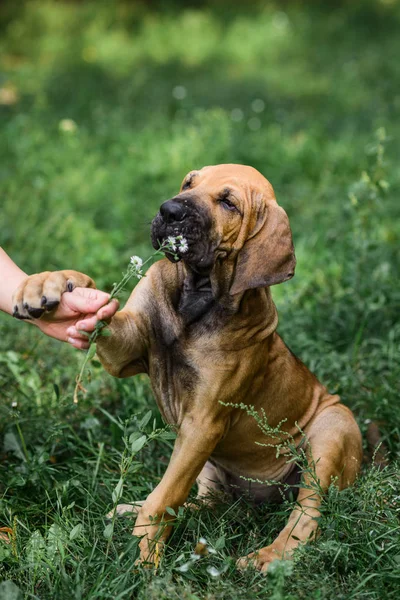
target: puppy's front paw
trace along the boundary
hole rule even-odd
[[[276,560],[287,560],[291,558],[291,553],[279,550],[272,545],[267,547],[266,547],[259,550],[239,559],[236,564],[238,569],[243,570],[252,567],[264,573],[266,573],[270,564]]]
[[[147,569],[158,569],[160,563],[163,557],[165,548],[165,543],[161,540],[152,540],[150,541],[145,538],[139,543],[140,555],[135,564],[139,566],[143,567]]]
[[[137,515],[141,507],[144,503],[143,499],[142,501],[137,501],[131,504],[119,504],[106,515],[106,519],[113,519],[115,515],[117,517],[128,517],[133,515]]]
[[[64,292],[70,292],[76,287],[85,287],[96,288],[93,280],[84,274],[70,270],[62,270],[64,271],[45,272],[26,277],[15,291],[13,295],[13,316],[19,319],[35,319],[39,318],[46,312],[50,312],[56,309]]]

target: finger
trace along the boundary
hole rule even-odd
[[[119,303],[117,299],[113,299],[110,303],[103,307],[98,311],[96,315],[91,315],[77,322],[76,327],[79,331],[80,330],[91,333],[95,328],[98,321],[103,320],[108,320],[112,318],[112,317],[119,308]]]
[[[77,330],[76,326],[72,326],[68,328],[66,332],[68,337],[71,338],[82,340],[88,340],[88,334],[82,333],[83,332]]]
[[[67,342],[75,348],[83,350],[87,349],[91,346],[88,340],[80,339],[71,337],[67,337]]]
[[[76,312],[83,313],[95,313],[108,302],[110,295],[100,290],[89,288],[75,288],[74,291],[67,295],[63,298],[67,303],[70,309]]]
[[[77,322],[75,327],[79,332],[79,330],[84,331],[90,333],[94,331],[97,324],[99,320],[96,314],[92,316],[89,316],[86,318],[82,320]]]
[[[113,299],[113,300],[101,308],[100,309],[97,313],[97,318],[100,320],[106,320],[112,318],[117,311],[119,307],[119,302],[117,299]]]

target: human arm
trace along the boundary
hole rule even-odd
[[[34,324],[45,334],[56,339],[68,342],[76,348],[85,349],[89,347],[88,338],[79,333],[75,325],[79,322],[83,329],[92,327],[97,321],[110,319],[115,313],[119,303],[115,300],[108,304],[109,295],[99,290],[94,289],[94,282],[88,277],[73,271],[61,271],[53,273],[39,274],[28,277],[26,273],[17,266],[1,247],[0,249],[0,310]],[[51,297],[46,305],[42,305],[44,292]],[[30,313],[23,307],[29,305]]]
[[[12,293],[27,276],[25,272],[20,269],[12,260],[0,246],[0,278],[1,282],[0,287],[0,310],[11,315],[13,311],[12,302]]]

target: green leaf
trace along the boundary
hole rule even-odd
[[[105,528],[103,532],[103,536],[108,540],[111,539],[113,532],[113,524],[111,521]]]
[[[172,507],[166,507],[166,512],[172,516],[177,516],[176,512],[175,511]]]
[[[40,561],[44,557],[45,551],[45,542],[40,532],[36,529],[29,539],[25,549],[27,561],[32,565]]]
[[[0,543],[0,563],[8,561],[11,556],[11,551],[10,546],[4,543]]]
[[[91,334],[88,332],[82,330],[78,330],[79,333],[85,337],[90,338]]]
[[[46,553],[48,558],[53,561],[56,557],[63,556],[64,552],[64,545],[66,542],[66,533],[55,523],[53,523],[50,528],[47,535],[46,544]]]
[[[27,460],[26,459],[22,450],[18,439],[14,433],[8,431],[4,436],[3,448],[5,452],[11,452],[18,458],[23,461]]]
[[[94,343],[92,343],[88,350],[87,355],[87,361],[91,360],[94,356],[96,353],[96,344]]]
[[[96,417],[90,416],[83,421],[80,425],[81,428],[87,430],[92,430],[100,426],[100,422]]]
[[[18,588],[16,584],[10,580],[7,580],[0,583],[0,600],[22,600],[23,596],[22,591]]]
[[[172,431],[168,430],[164,430],[166,431],[162,431],[159,435],[158,438],[162,440],[172,440],[176,439],[176,433]]]
[[[83,530],[83,527],[81,523],[79,523],[75,526],[74,526],[69,535],[69,538],[71,541],[79,537]]]
[[[116,504],[120,498],[122,494],[123,486],[123,478],[121,477],[118,482],[113,492],[112,493],[112,499],[114,504]]]
[[[145,444],[147,440],[147,436],[146,435],[142,435],[142,436],[132,442],[131,447],[131,452],[134,454],[138,452],[142,449]]]
[[[139,423],[138,426],[140,430],[144,429],[149,422],[152,416],[152,412],[150,409],[144,416]]]
[[[112,334],[111,330],[109,328],[105,328],[101,330],[100,330],[98,334],[99,336],[106,337],[110,337]]]
[[[214,547],[216,550],[220,550],[224,548],[225,546],[225,536],[220,536],[216,541]]]

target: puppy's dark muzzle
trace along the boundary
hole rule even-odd
[[[213,246],[210,235],[212,221],[211,214],[203,204],[192,194],[181,194],[166,201],[161,205],[158,213],[152,222],[151,235],[153,247],[157,249],[168,240],[179,238],[176,242],[176,250],[172,253],[166,252],[166,257],[173,262],[182,259],[195,270],[213,264],[214,259]],[[184,240],[184,245],[180,244],[180,240]]]
[[[167,201],[162,204],[160,208],[160,212],[161,216],[166,224],[172,224],[176,222],[182,222],[185,218],[187,213],[186,208],[183,204],[177,201],[172,199]]]

